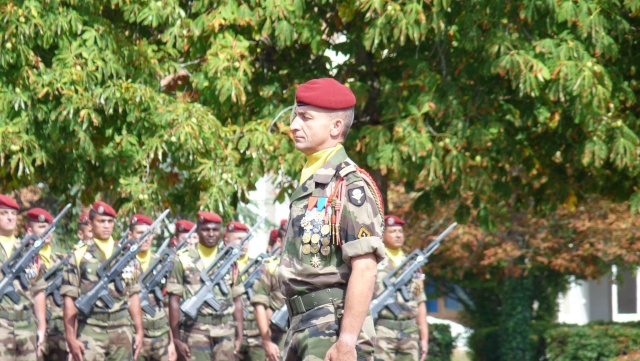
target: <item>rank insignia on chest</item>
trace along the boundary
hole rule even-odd
[[[310,197],[306,212],[304,216],[300,222],[300,226],[303,230],[301,241],[300,252],[305,255],[313,254],[314,256],[311,261],[312,265],[317,268],[321,263],[317,253],[327,256],[330,254],[331,232],[329,207],[327,207],[327,198],[323,197]]]
[[[348,190],[348,195],[349,201],[353,204],[357,206],[361,206],[365,203],[366,199],[366,195],[364,191],[364,188],[365,187],[361,186],[356,188]]]

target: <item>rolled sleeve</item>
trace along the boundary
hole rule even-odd
[[[241,283],[233,287],[232,288],[231,292],[233,300],[234,299],[240,296],[245,293],[245,289],[243,284]]]
[[[251,300],[251,304],[259,304],[263,305],[268,308],[269,306],[270,308],[270,300],[268,296],[260,294],[254,294]]]
[[[376,258],[377,263],[381,262],[385,256],[385,247],[382,241],[379,237],[366,237],[346,243],[342,246],[342,259],[345,263],[350,264],[352,258],[372,253]]]
[[[185,291],[183,278],[184,272],[183,268],[182,263],[177,257],[174,261],[174,266],[172,270],[167,279],[167,283],[166,288],[168,294],[179,295],[177,296],[183,297]]]
[[[66,296],[74,298],[74,299],[80,297],[81,292],[80,289],[80,283],[78,274],[78,270],[76,256],[72,255],[68,263],[64,266],[63,271],[62,285],[61,286],[60,293],[62,296]]]

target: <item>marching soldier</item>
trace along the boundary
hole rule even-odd
[[[164,305],[156,302],[156,298],[150,294],[149,301],[151,305],[157,311],[153,317],[144,312],[142,313],[143,319],[144,337],[138,360],[147,361],[162,361],[175,360],[176,358],[173,342],[169,328],[169,322]],[[137,239],[143,235],[153,223],[150,218],[142,214],[136,214],[130,219],[129,228],[129,239]],[[141,241],[140,250],[137,256],[142,272],[146,272],[152,262],[156,260],[158,256],[152,253],[150,249],[153,242],[153,234]]]
[[[88,243],[88,242],[92,242],[93,238],[93,234],[89,220],[89,213],[84,212],[79,216],[78,220],[77,235],[79,240],[77,244],[73,247],[76,248]]]
[[[116,212],[111,206],[103,202],[95,202],[89,214],[90,222],[94,237],[93,241],[88,245],[83,245],[74,251],[64,271],[61,293],[64,297],[64,311],[65,333],[70,353],[75,361],[101,361],[105,360],[114,361],[136,359],[141,348],[144,335],[139,295],[140,287],[138,281],[140,270],[136,262],[132,262],[121,275],[124,288],[123,292],[119,292],[113,284],[109,284],[109,293],[115,300],[113,307],[107,308],[102,301],[98,301],[88,318],[78,314],[74,301],[89,290],[99,281],[96,271],[113,253],[118,246],[112,237]],[[132,318],[135,328],[135,337],[131,332],[130,322],[127,316]]]
[[[174,267],[167,281],[167,292],[169,296],[169,312],[170,326],[179,360],[205,361],[210,360],[233,360],[242,340],[242,333],[243,313],[241,295],[245,292],[241,284],[237,284],[237,267],[233,275],[228,276],[228,286],[231,291],[227,295],[223,295],[217,287],[214,288],[216,299],[220,300],[224,308],[218,313],[205,303],[199,310],[196,321],[186,316],[183,323],[183,336],[180,335],[180,300],[192,297],[202,285],[200,277],[200,273],[214,261],[218,253],[222,220],[220,216],[214,213],[204,212],[198,212],[197,232],[200,241],[196,246],[186,248],[180,251],[174,263]]]
[[[242,360],[265,361],[265,355],[260,337],[255,318],[254,310],[246,293],[242,295],[242,301],[244,314],[243,331],[243,340],[236,358]],[[233,221],[227,223],[224,237],[224,245],[233,244],[239,245],[240,241],[247,236],[250,228],[242,223]],[[249,257],[247,253],[249,245],[248,242],[243,245],[241,257],[237,261],[239,271],[242,271],[252,261]],[[238,281],[243,282],[244,278]]]
[[[64,334],[63,309],[55,303],[53,297],[46,297],[46,307],[50,314],[50,318],[47,321],[47,326],[46,337],[43,347],[43,355],[45,360],[58,361],[67,361],[68,354],[66,342]],[[27,213],[27,233],[41,236],[53,221],[52,215],[44,209],[38,208],[32,208]],[[63,261],[64,256],[53,252],[52,243],[52,237],[45,239],[45,244],[39,253],[40,264],[43,269],[43,274],[59,263]]]
[[[190,232],[195,225],[194,223],[187,220],[179,220],[175,222],[175,235],[172,239],[170,243],[170,247],[174,248],[178,246],[182,241],[186,235]],[[187,246],[192,246],[198,243],[198,237],[197,233],[193,233],[191,236]]]
[[[383,223],[381,198],[373,180],[349,159],[342,145],[353,121],[356,99],[350,89],[330,77],[312,80],[299,86],[296,92],[296,107],[293,112],[290,127],[296,148],[308,157],[301,174],[300,184],[291,197],[290,213],[278,275],[290,316],[290,326],[285,344],[284,359],[288,361],[300,359],[373,359],[375,334],[373,322],[366,305],[370,305],[376,276],[376,264],[384,258],[384,246],[381,240]]]
[[[3,297],[0,301],[0,359],[9,361],[14,360],[35,360],[40,357],[46,332],[46,310],[44,290],[46,285],[43,279],[44,270],[40,266],[38,256],[35,260],[25,271],[29,282],[29,290],[24,290],[18,280],[14,280],[14,288],[19,297],[19,301],[15,303],[8,297]],[[16,201],[8,196],[0,194],[0,263],[6,262],[20,245],[20,241],[13,236],[17,223],[17,214],[20,209]],[[0,279],[4,276],[0,272]]]
[[[264,347],[266,359],[269,361],[275,361],[279,360],[280,351],[284,346],[284,332],[278,328],[271,325],[270,320],[274,312],[283,307],[285,303],[276,274],[277,268],[280,262],[280,255],[277,254],[272,257],[262,266],[261,277],[254,285],[254,294],[251,302],[254,307],[256,321]],[[274,248],[281,248],[285,230],[281,229],[273,229],[270,233],[268,248],[268,253]]]
[[[376,352],[376,360],[382,361],[403,360],[424,360],[428,350],[428,327],[427,323],[426,298],[423,287],[423,278],[421,273],[418,273],[410,287],[413,298],[409,301],[405,301],[401,295],[397,295],[397,304],[402,312],[397,317],[386,308],[381,311],[375,324],[377,337]],[[402,250],[405,241],[403,229],[405,222],[399,217],[388,214],[385,218],[385,229],[383,237],[383,241],[386,247],[386,258],[378,264],[378,270],[376,286],[376,295],[385,290],[382,282],[386,276],[401,264],[406,256]]]

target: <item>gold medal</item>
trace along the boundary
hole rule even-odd
[[[309,244],[304,244],[302,247],[302,253],[306,255],[310,254],[311,248]]]
[[[311,238],[311,235],[309,233],[305,233],[302,238],[302,242],[306,244],[310,242]]]
[[[320,251],[323,256],[325,256],[329,255],[330,251],[330,247],[327,245],[324,246],[320,248],[322,249]]]
[[[330,243],[330,239],[328,237],[324,237],[323,239],[322,237],[322,245],[324,246],[328,246]]]
[[[310,248],[311,253],[315,254],[319,252],[320,251],[320,247],[317,243],[313,243],[315,244],[312,244]]]
[[[330,230],[330,226],[328,224],[324,224],[326,225],[323,225],[321,229],[321,233],[322,235],[326,235],[329,234]]]
[[[320,241],[320,235],[318,234],[313,234],[311,237],[311,243],[316,244]]]

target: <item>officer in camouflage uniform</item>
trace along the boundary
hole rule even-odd
[[[253,307],[245,292],[242,296],[242,300],[244,316],[243,327],[243,341],[237,355],[237,359],[242,360],[265,361],[265,355],[259,331],[257,326]],[[224,241],[225,245],[231,244],[240,245],[240,241],[246,237],[250,229],[244,223],[232,221],[227,224],[224,236]],[[249,245],[247,241],[242,248],[242,254],[237,262],[239,271],[244,270],[251,261],[247,253]],[[245,279],[240,279],[239,282],[244,282]]]
[[[165,308],[163,303],[158,303],[154,295],[150,293],[149,298],[149,302],[156,312],[153,317],[144,312],[142,314],[143,320],[144,336],[142,348],[137,361],[172,361],[176,359],[175,350],[169,327],[169,323]],[[129,233],[128,237],[131,239],[137,239],[143,235],[154,222],[144,214],[136,214],[130,218],[129,227]],[[150,249],[153,242],[153,234],[141,241],[140,250],[136,258],[143,273],[147,271],[151,263],[152,263],[159,257],[152,253]]]
[[[45,315],[46,311],[44,290],[46,285],[42,277],[44,273],[37,256],[35,262],[25,269],[29,283],[29,289],[24,291],[17,278],[14,282],[14,288],[19,297],[19,303],[15,303],[8,297],[3,297],[0,301],[0,360],[6,361],[32,361],[40,357],[46,330],[46,324]],[[8,196],[0,194],[0,263],[6,262],[20,245],[20,240],[14,237],[19,206],[15,200]],[[0,280],[4,277],[0,271]]]
[[[285,299],[280,290],[280,285],[278,281],[276,272],[280,261],[280,254],[278,253],[268,259],[262,267],[261,274],[261,278],[254,283],[254,294],[251,302],[254,306],[256,321],[264,347],[267,361],[275,361],[279,359],[280,352],[284,347],[284,336],[286,332],[271,324],[270,320],[274,312],[283,307],[285,303]],[[285,232],[282,227],[281,229],[273,229],[270,233],[269,241],[267,251],[271,252],[273,248],[281,248]],[[284,226],[286,227],[286,220],[284,220]]]
[[[51,316],[47,319],[47,333],[43,348],[43,359],[49,361],[67,361],[68,355],[67,347],[64,333],[63,312],[62,305],[57,305],[54,300],[52,295],[46,298],[46,307]],[[44,209],[38,208],[32,208],[27,213],[27,233],[41,236],[49,226],[53,219],[52,215]],[[52,236],[45,240],[45,246],[40,250],[39,255],[40,263],[44,273],[64,260],[65,256],[53,252],[52,245]]]
[[[91,290],[98,281],[97,270],[119,247],[112,237],[116,212],[111,206],[103,202],[95,202],[92,207],[89,217],[94,236],[93,242],[78,248],[72,254],[68,264],[64,269],[61,293],[64,297],[64,311],[65,333],[70,353],[75,361],[117,361],[137,358],[144,336],[139,295],[140,288],[139,284],[140,268],[135,260],[121,273],[124,289],[122,293],[118,292],[112,282],[109,286],[109,294],[115,301],[113,307],[109,309],[101,300],[97,301],[90,316],[86,317],[78,313],[74,302],[83,294]],[[129,315],[135,326],[135,337],[131,332]]]
[[[401,311],[400,315],[396,316],[386,308],[381,311],[375,323],[377,339],[376,350],[376,361],[409,361],[424,360],[428,350],[428,327],[426,318],[427,314],[425,302],[426,298],[423,287],[423,273],[418,273],[414,278],[414,282],[408,287],[413,297],[408,303],[398,292],[397,303]],[[405,222],[397,216],[387,215],[385,219],[385,231],[383,237],[387,257],[378,266],[378,272],[376,286],[376,295],[384,291],[385,287],[383,283],[384,278],[404,261],[406,256],[402,250],[404,239],[403,227]]]
[[[169,296],[169,312],[170,326],[179,360],[193,360],[197,361],[220,360],[233,360],[242,342],[242,333],[243,313],[241,296],[244,292],[242,284],[237,282],[237,266],[232,274],[228,275],[228,286],[230,290],[228,295],[224,296],[216,286],[214,290],[215,297],[222,305],[221,313],[216,313],[208,304],[204,304],[199,310],[197,320],[191,320],[187,315],[182,322],[182,336],[180,332],[180,302],[193,296],[201,286],[200,273],[213,262],[219,250],[220,236],[222,219],[219,215],[207,212],[199,212],[197,228],[199,243],[193,247],[188,247],[181,250],[174,262],[174,267],[167,281],[167,292]]]
[[[278,275],[290,316],[290,325],[285,345],[284,360],[300,360],[373,359],[375,332],[369,308],[376,276],[376,264],[384,258],[384,246],[381,240],[383,224],[381,198],[373,181],[348,158],[342,144],[353,121],[355,96],[347,87],[330,78],[312,80],[300,86],[296,92],[296,105],[290,127],[296,148],[307,156],[307,162],[301,173],[300,185],[291,196],[290,213]]]

